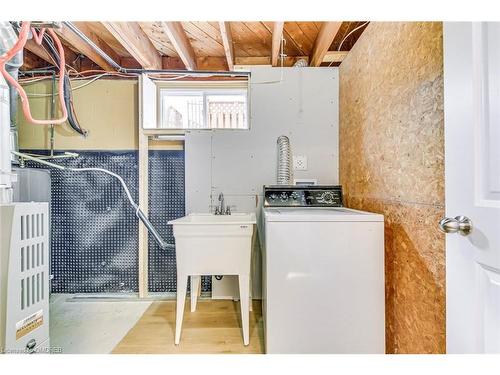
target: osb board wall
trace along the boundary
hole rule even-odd
[[[377,23],[370,24],[340,67],[340,180],[345,190],[346,203],[350,207],[381,213],[385,215],[386,299],[386,348],[388,353],[445,353],[445,254],[444,235],[437,230],[437,223],[444,214],[444,152],[442,23]]]
[[[73,99],[76,113],[81,126],[90,132],[88,137],[84,138],[75,132],[66,124],[55,126],[55,150],[132,150],[138,148],[138,114],[137,81],[133,80],[111,80],[101,79],[85,86],[74,90]],[[20,109],[18,116],[19,126],[19,143],[21,149],[50,149],[48,126],[34,125],[27,123]],[[52,82],[49,80],[23,86],[30,97],[30,104],[33,116],[38,119],[50,119],[50,107],[51,97],[47,96],[52,90]],[[151,140],[150,149],[182,149],[182,142],[173,142],[157,141]],[[75,88],[88,82],[89,81],[73,81],[71,85]]]

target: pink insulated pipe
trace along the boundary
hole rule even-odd
[[[66,106],[64,102],[64,96],[63,92],[64,88],[64,79],[65,59],[63,47],[59,39],[54,31],[50,29],[47,30],[56,44],[59,52],[60,58],[59,76],[58,89],[60,106],[63,115],[60,119],[38,120],[33,118],[30,109],[29,100],[26,93],[18,81],[11,76],[6,70],[6,63],[21,50],[23,49],[27,41],[30,28],[30,22],[23,20],[18,40],[11,49],[1,56],[0,57],[0,72],[5,78],[18,92],[21,99],[23,112],[28,122],[39,125],[61,124],[66,122],[68,116]],[[43,28],[38,36],[33,28],[32,28],[35,42],[41,45],[43,33],[46,31]]]

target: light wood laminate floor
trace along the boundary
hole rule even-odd
[[[129,354],[137,353],[142,354],[180,354],[184,353],[199,354],[219,353],[252,354],[264,352],[264,337],[261,307],[260,301],[253,301],[253,310],[250,314],[250,345],[246,347],[243,344],[239,302],[227,300],[198,300],[197,312],[190,312],[189,301],[186,301],[180,346],[174,345],[175,320],[175,301],[153,302],[139,320],[114,349],[112,353]]]

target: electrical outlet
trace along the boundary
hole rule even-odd
[[[301,171],[307,170],[308,167],[308,163],[307,156],[303,155],[294,155],[293,158],[293,164],[294,170],[303,170]]]

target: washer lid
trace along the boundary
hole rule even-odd
[[[384,215],[346,208],[313,208],[264,208],[265,219],[270,222],[352,222],[384,222]]]

